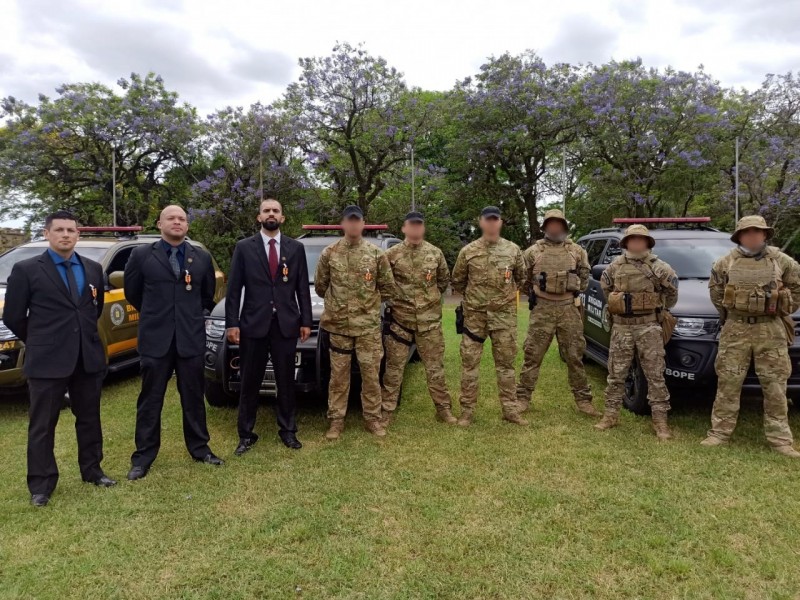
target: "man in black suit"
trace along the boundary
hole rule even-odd
[[[289,448],[298,449],[302,447],[296,436],[294,373],[297,340],[306,341],[310,335],[312,320],[309,279],[304,245],[280,233],[280,227],[285,219],[280,202],[269,197],[261,202],[257,219],[261,225],[261,232],[237,243],[232,259],[226,302],[226,316],[227,338],[230,343],[239,344],[241,385],[238,420],[239,444],[234,453],[241,455],[252,447],[258,438],[254,431],[259,393],[269,355],[272,360],[277,388],[277,421],[281,440]]]
[[[161,239],[153,244],[142,245],[132,252],[125,269],[124,285],[126,298],[140,313],[138,328],[138,351],[141,357],[142,387],[138,400],[135,439],[136,449],[132,456],[128,479],[132,481],[145,477],[160,450],[161,416],[167,384],[172,374],[176,374],[183,415],[183,432],[188,451],[195,461],[219,466],[224,463],[210,451],[205,409],[203,357],[205,346],[205,315],[214,307],[215,271],[210,255],[205,251],[187,242],[188,222],[186,214],[180,206],[168,206],[162,211],[157,225],[161,233]]]
[[[4,324],[26,344],[24,370],[27,377],[30,402],[27,458],[28,466],[27,480],[33,506],[46,506],[56,486],[59,474],[54,454],[55,431],[65,393],[69,392],[72,412],[75,416],[79,466],[83,480],[102,487],[110,487],[117,483],[105,475],[101,467],[103,457],[100,412],[101,385],[106,371],[105,352],[96,326],[103,309],[104,278],[101,265],[73,252],[79,237],[77,220],[68,211],[57,211],[45,219],[45,235],[50,247],[41,255],[16,263],[9,277],[3,316]]]

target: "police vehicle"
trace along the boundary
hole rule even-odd
[[[313,279],[322,249],[343,237],[341,225],[302,225],[303,234],[297,238],[305,247],[311,295],[313,320],[310,338],[305,342],[298,342],[295,358],[295,388],[297,392],[317,395],[326,399],[330,374],[329,337],[326,331],[320,329],[319,324],[324,304],[314,291]],[[221,300],[206,320],[206,352],[204,357],[206,381],[206,401],[213,406],[234,406],[238,404],[240,384],[239,346],[228,342],[225,333],[225,299]],[[384,250],[402,242],[398,238],[388,233],[388,225],[365,225],[363,236],[365,240]],[[274,397],[277,393],[274,370],[270,361],[266,368],[260,391],[261,396]],[[356,360],[352,362],[353,374],[357,373],[358,365]],[[415,347],[410,347],[409,358],[414,355]],[[356,385],[351,390],[357,387],[358,378],[354,378]]]
[[[622,251],[619,243],[627,226],[634,223],[645,224],[656,242],[653,252],[673,267],[679,277],[679,299],[672,312],[678,321],[673,336],[666,348],[666,382],[672,394],[676,395],[686,391],[701,391],[712,399],[717,378],[714,368],[720,331],[719,315],[709,297],[708,285],[712,263],[734,247],[729,234],[710,227],[710,217],[688,217],[684,218],[614,218],[614,227],[592,231],[577,241],[587,252],[592,271],[587,291],[580,296],[584,307],[584,331],[587,344],[586,356],[606,367],[608,362],[611,322],[600,282],[601,273]],[[649,413],[646,379],[635,358],[627,381],[624,406],[639,415]],[[790,352],[793,369],[788,385],[789,391],[800,392],[800,342],[796,341]],[[744,384],[744,390],[760,390],[759,382],[751,366]],[[800,315],[795,314],[796,329]]]

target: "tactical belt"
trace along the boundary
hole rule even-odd
[[[737,315],[731,315],[729,318],[734,321],[743,323],[752,324],[762,323],[774,321],[778,316],[766,315],[755,316]]]
[[[657,321],[657,316],[654,312],[650,314],[647,314],[638,316],[628,317],[620,315],[613,315],[613,323],[616,323],[626,325],[639,325]]]
[[[351,349],[346,349],[340,348],[331,344],[329,346],[331,351],[335,352],[339,354],[349,355],[353,355],[355,350]]]
[[[472,332],[465,326],[463,330],[464,334],[474,341],[479,342],[477,343],[483,344],[486,340],[486,338],[483,338],[477,335]]]
[[[574,303],[574,296],[570,296],[569,298],[565,299],[557,300],[549,299],[543,296],[537,295],[537,301],[546,304],[554,306],[559,306],[570,305]]]
[[[398,342],[407,346],[411,346],[414,342],[415,336],[415,330],[407,328],[400,324],[394,316],[392,311],[388,310],[385,313],[385,317],[390,323],[386,333]],[[398,328],[412,336],[410,340],[408,340],[399,335],[390,328],[392,323],[396,325]]]

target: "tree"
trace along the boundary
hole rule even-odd
[[[399,177],[404,163],[408,160],[409,148],[425,121],[426,115],[415,109],[418,100],[416,91],[408,89],[400,73],[382,58],[369,55],[361,46],[355,47],[344,43],[335,45],[331,56],[301,59],[299,63],[302,71],[299,81],[289,85],[282,105],[293,115],[296,131],[300,132],[299,141],[307,155],[318,181],[329,185],[334,194],[334,201],[339,208],[348,203],[357,203],[366,214],[373,200]]]
[[[176,93],[167,90],[161,77],[151,73],[144,77],[134,74],[117,82],[122,95],[98,83],[65,84],[57,89],[58,97],[53,99],[40,94],[38,105],[33,106],[12,97],[2,99],[2,114],[8,121],[0,143],[0,192],[5,192],[6,200],[0,207],[0,214],[8,218],[24,216],[35,219],[57,208],[71,209],[83,223],[91,225],[110,224],[112,220],[112,162],[116,162],[117,198],[117,220],[120,225],[143,223],[162,205],[182,200],[164,180],[172,168],[188,168],[196,153],[194,142],[197,131],[196,111],[186,104],[180,104]]]

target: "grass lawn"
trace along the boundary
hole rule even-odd
[[[132,451],[137,377],[108,383],[103,398],[106,471],[121,482],[115,489],[98,489],[79,481],[72,416],[64,411],[56,438],[61,480],[48,508],[32,509],[25,484],[26,407],[4,400],[0,413],[0,598],[616,598],[800,598],[800,464],[771,453],[763,440],[759,402],[746,404],[733,445],[709,450],[698,445],[708,425],[709,402],[683,402],[672,416],[676,440],[657,444],[647,419],[624,413],[621,427],[603,434],[592,429],[593,421],[574,412],[563,366],[554,347],[547,356],[527,429],[501,422],[488,346],[482,367],[483,386],[475,424],[468,431],[435,423],[421,363],[411,365],[406,375],[402,407],[388,437],[381,442],[364,432],[359,413],[350,414],[344,436],[337,444],[322,439],[326,424],[320,407],[304,406],[300,416],[301,452],[285,449],[277,438],[272,412],[263,408],[258,422],[259,444],[241,459],[231,456],[237,441],[234,410],[209,409],[212,448],[229,461],[221,470],[191,462],[183,446],[178,398],[173,385],[164,411],[162,452],[148,477],[134,484],[124,481]],[[452,305],[446,315],[448,382],[457,398],[459,378],[458,339],[454,332]],[[604,386],[603,369],[588,367],[599,407]],[[520,319],[520,346],[528,317],[525,310]],[[792,428],[800,432],[800,417],[792,411]]]

